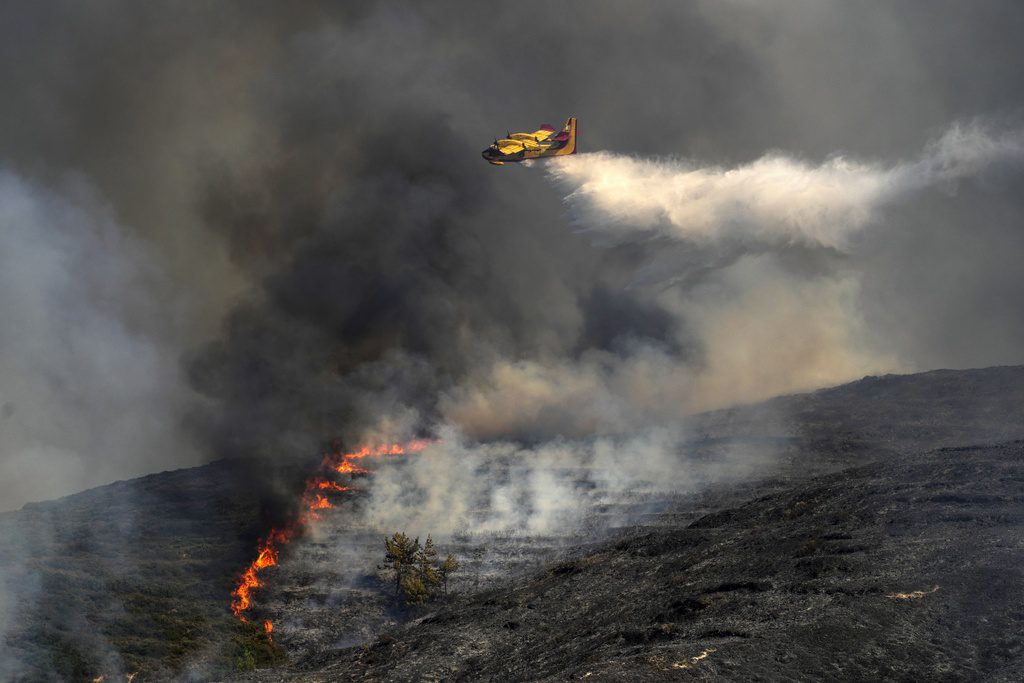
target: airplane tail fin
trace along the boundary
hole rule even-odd
[[[564,155],[575,154],[577,150],[577,121],[576,117],[569,117],[566,121],[563,131],[569,133],[569,139],[567,144],[556,152],[555,155]]]

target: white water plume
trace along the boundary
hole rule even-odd
[[[980,123],[952,126],[941,138],[929,145],[917,160],[887,166],[879,162],[861,161],[837,155],[817,165],[776,151],[737,167],[701,166],[683,159],[652,160],[601,152],[560,158],[547,166],[548,172],[570,191],[566,198],[578,227],[612,236],[653,231],[696,244],[729,243],[759,248],[797,244],[845,250],[852,236],[871,224],[879,210],[926,188],[973,177],[1000,164],[1024,162],[1024,131],[995,132]]]

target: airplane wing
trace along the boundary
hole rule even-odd
[[[541,125],[539,129],[532,134],[537,141],[542,141],[552,136],[555,132],[554,127],[546,123]]]
[[[524,149],[524,145],[523,141],[512,139],[502,139],[497,141],[497,147],[501,154],[511,154],[516,153]]]
[[[555,133],[555,129],[549,124],[542,124],[540,128],[532,133],[519,132],[509,134],[509,139],[527,143],[539,143],[543,142],[549,138]]]

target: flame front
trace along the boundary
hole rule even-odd
[[[232,592],[231,611],[241,622],[247,622],[244,612],[250,609],[254,590],[264,585],[259,575],[262,570],[277,564],[281,549],[285,545],[310,523],[320,519],[319,511],[334,507],[326,493],[353,491],[352,487],[343,485],[329,478],[338,474],[361,474],[369,471],[354,462],[367,458],[402,455],[421,451],[431,443],[426,440],[415,440],[404,445],[396,443],[374,447],[363,447],[357,451],[345,453],[331,453],[324,456],[321,465],[322,472],[307,480],[302,499],[302,512],[294,523],[283,529],[272,529],[266,538],[260,542],[256,558],[242,574],[236,587]],[[273,623],[267,618],[263,623],[268,639],[272,639]]]
[[[232,593],[231,611],[240,621],[248,621],[242,613],[251,607],[251,594],[253,590],[264,585],[258,576],[258,572],[268,567],[276,565],[279,557],[279,547],[287,543],[294,533],[289,531],[273,529],[266,540],[260,543],[258,556],[249,566],[243,574],[237,587]]]
[[[309,504],[310,510],[318,510],[332,507],[332,505],[326,497],[318,493]]]
[[[316,482],[316,487],[322,490],[341,491],[346,491],[350,490],[350,487],[346,487],[332,481],[324,480],[320,480]]]
[[[364,447],[358,451],[341,454],[330,454],[325,456],[322,466],[326,469],[342,474],[367,473],[366,469],[356,465],[355,461],[370,457],[397,456],[421,451],[427,447],[430,442],[426,440],[414,440],[404,445],[396,443],[374,447]]]

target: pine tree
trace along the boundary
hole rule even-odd
[[[420,551],[420,544],[418,538],[411,540],[403,532],[396,532],[390,539],[385,538],[384,542],[386,550],[384,560],[384,565],[394,572],[396,596],[402,588],[404,580],[411,575],[416,566],[417,557]]]
[[[443,584],[445,596],[448,592],[448,580],[451,574],[458,570],[459,564],[457,560],[453,554],[449,553],[444,561],[440,566],[438,572],[440,578]]]
[[[443,562],[439,562],[439,553],[432,537],[428,535],[425,543],[421,546],[418,538],[412,539],[402,532],[396,532],[389,538],[384,539],[385,546],[384,567],[394,573],[396,597],[401,594],[408,605],[422,605],[435,596],[438,588],[443,585],[445,596],[448,591],[448,579],[460,566],[455,556],[449,553]]]
[[[411,605],[423,605],[428,599],[430,595],[429,591],[420,577],[414,574],[410,574],[403,579],[401,583],[401,589],[407,603]]]
[[[429,535],[423,547],[417,555],[417,573],[423,584],[428,591],[440,584],[441,580],[438,571],[438,554],[432,538]]]

